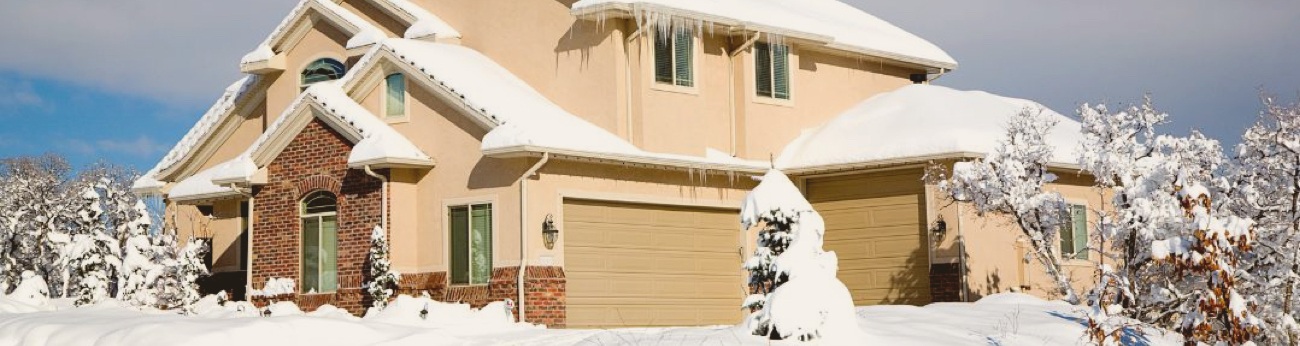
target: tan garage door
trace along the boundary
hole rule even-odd
[[[909,170],[881,174],[840,176],[807,180],[806,189],[810,201],[827,222],[826,249],[837,253],[840,261],[839,277],[850,289],[857,305],[892,304],[908,304],[921,305],[930,303],[929,261],[923,218],[923,185],[920,180],[922,172]]]
[[[574,200],[566,200],[564,207],[565,266],[567,281],[567,326],[575,328],[638,326],[672,326],[734,324],[741,321],[744,280],[738,248],[742,239],[736,210],[728,210]]]

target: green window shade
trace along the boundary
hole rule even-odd
[[[1089,254],[1088,247],[1087,216],[1087,210],[1085,206],[1081,205],[1073,205],[1071,208],[1072,234],[1074,246],[1073,253],[1075,254],[1074,258],[1083,259],[1088,259]]]
[[[472,206],[470,227],[471,249],[471,265],[472,271],[471,284],[487,284],[491,277],[492,265],[492,250],[491,246],[492,226],[491,205],[484,205]]]
[[[693,37],[690,29],[681,28],[676,31],[674,37],[674,45],[675,69],[676,79],[675,84],[681,86],[693,86],[693,68],[692,64],[693,48]]]
[[[772,70],[773,88],[772,97],[783,99],[790,99],[789,88],[788,48],[788,46],[783,45],[774,45],[772,48]]]
[[[332,292],[338,289],[337,277],[337,223],[334,216],[326,216],[321,218],[320,239],[320,286],[317,292]]]
[[[451,207],[449,215],[450,220],[451,244],[450,258],[451,268],[451,284],[469,284],[469,278],[469,211],[467,207]]]
[[[756,88],[758,96],[767,97],[772,97],[772,62],[771,47],[766,43],[759,42],[754,45],[755,69]]]
[[[386,115],[391,117],[394,116],[402,116],[406,114],[406,85],[404,75],[400,74],[393,74],[386,77],[387,92],[386,103]]]
[[[300,286],[301,291],[305,293],[313,291],[320,292],[320,277],[319,273],[320,263],[319,239],[320,218],[303,218],[302,251],[302,278]]]
[[[673,83],[673,67],[672,40],[670,36],[666,35],[656,35],[654,43],[655,78],[656,82],[665,83]]]

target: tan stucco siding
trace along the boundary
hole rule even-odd
[[[1027,289],[1026,293],[1048,298],[1060,298],[1056,293],[1054,281],[1047,275],[1045,269],[1031,253],[1032,249],[1013,220],[1006,216],[996,215],[977,216],[974,207],[968,204],[955,204],[945,198],[932,186],[928,186],[931,196],[930,207],[945,219],[948,231],[935,245],[935,263],[959,263],[960,244],[956,241],[959,236],[964,236],[966,243],[968,276],[967,281],[971,301],[990,294]],[[1091,178],[1071,172],[1055,172],[1060,178],[1059,182],[1047,185],[1048,190],[1061,193],[1069,204],[1086,204],[1090,210],[1088,217],[1090,237],[1095,235],[1094,224],[1096,215],[1091,212],[1104,205],[1104,197],[1091,187]],[[1070,259],[1064,262],[1068,276],[1077,292],[1084,292],[1092,287],[1095,277],[1095,264],[1102,255],[1096,251],[1089,253],[1089,261]],[[1090,239],[1090,246],[1094,248],[1098,246],[1095,239]],[[936,218],[931,216],[930,221],[932,226]],[[1053,245],[1059,245],[1059,240],[1053,240]]]
[[[595,23],[579,21],[568,13],[571,1],[465,0],[414,0],[447,22],[462,34],[461,44],[483,53],[513,73],[566,110],[614,133],[619,133],[618,117],[622,107],[618,100],[622,84],[616,75],[623,73],[618,67],[623,58],[619,44],[622,34],[615,34],[618,27],[613,21],[601,27]]]
[[[339,4],[340,6],[357,15],[366,21],[383,31],[386,36],[391,37],[403,37],[406,30],[406,26],[395,19],[395,18],[376,6],[371,1],[365,0],[346,0]]]
[[[301,72],[307,65],[319,58],[331,58],[347,64],[351,67],[344,44],[349,40],[350,36],[346,33],[327,21],[317,21],[315,25],[299,40],[293,46],[283,48],[282,54],[286,56],[285,71],[276,75],[272,75],[273,80],[268,88],[267,95],[267,112],[270,116],[267,120],[272,123],[279,118],[282,114],[301,92]]]

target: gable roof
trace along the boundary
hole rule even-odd
[[[807,131],[787,146],[776,160],[777,167],[788,171],[803,172],[902,162],[923,162],[940,157],[980,157],[994,150],[1006,134],[1006,126],[1011,117],[1023,111],[1041,111],[1058,121],[1045,140],[1054,147],[1052,163],[1058,165],[1071,165],[1075,163],[1074,151],[1082,138],[1080,123],[1032,101],[1001,96],[981,91],[962,91],[940,86],[918,84],[877,95],[853,107],[821,126]]]
[[[582,0],[573,4],[572,13],[578,17],[601,20],[607,17],[633,17],[642,26],[678,25],[682,22],[707,22],[744,30],[811,41],[832,49],[916,64],[940,70],[951,70],[957,68],[957,62],[939,47],[894,25],[854,7],[835,0]]]
[[[301,25],[310,25],[311,21],[304,21],[310,14],[315,13],[328,22],[342,29],[352,36],[345,44],[345,48],[352,49],[370,45],[386,37],[383,31],[355,14],[343,8],[332,0],[302,0],[277,26],[263,43],[258,46],[255,50],[245,55],[241,60],[241,65],[248,65],[269,60],[277,54],[276,49],[281,49],[286,40],[300,38],[303,32]]]
[[[402,37],[410,39],[417,39],[433,37],[437,39],[448,38],[460,38],[461,34],[454,28],[437,16],[408,0],[368,0],[380,7],[389,11],[397,17],[410,25]]]
[[[206,142],[214,136],[218,126],[231,116],[238,106],[253,95],[262,79],[259,75],[245,75],[225,89],[221,97],[197,120],[195,124],[168,152],[160,161],[133,184],[133,190],[140,193],[151,193],[163,188],[162,175],[174,170],[178,164],[190,159],[201,144]]]

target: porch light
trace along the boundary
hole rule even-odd
[[[946,222],[943,218],[941,214],[937,220],[934,227],[933,231],[936,235],[941,236],[947,232]]]
[[[548,213],[542,226],[542,233],[545,247],[548,249],[553,249],[559,233],[559,229],[555,226],[552,215]]]

